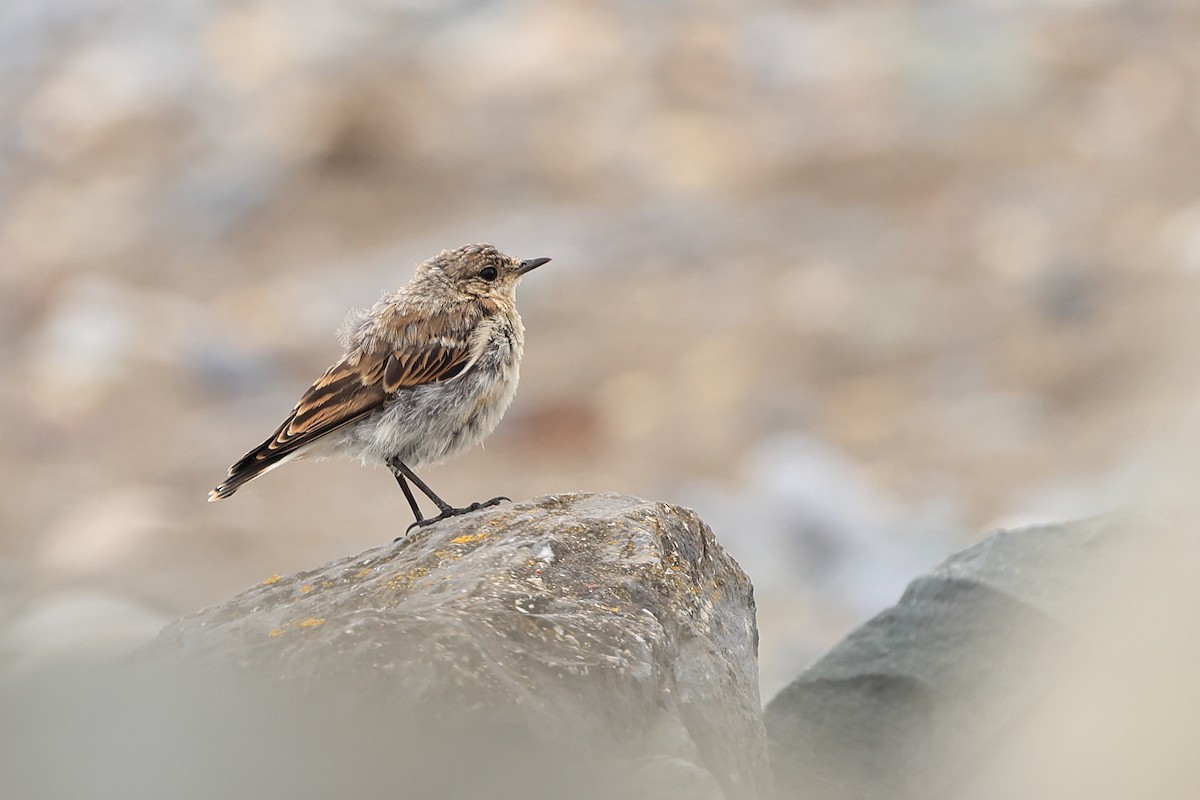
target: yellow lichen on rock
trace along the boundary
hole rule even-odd
[[[268,638],[274,638],[283,634],[293,627],[309,628],[318,627],[324,624],[326,620],[323,618],[315,618],[311,617],[300,620],[293,620],[283,625],[282,627],[274,629],[268,632]]]

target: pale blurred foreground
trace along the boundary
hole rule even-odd
[[[1050,671],[1054,690],[1046,696],[1032,717],[998,740],[988,762],[971,771],[965,786],[953,796],[967,800],[1030,798],[1095,800],[1137,798],[1160,800],[1200,797],[1200,760],[1195,756],[1200,730],[1200,584],[1197,579],[1200,553],[1195,541],[1196,521],[1191,519],[1165,536],[1130,543],[1131,551],[1098,594],[1087,638],[1079,646],[1030,655],[1030,669],[1037,678]]]
[[[1198,787],[1186,754],[1196,693],[1188,681],[1197,664],[1196,642],[1189,640],[1178,653],[1161,638],[1181,639],[1195,613],[1192,591],[1181,593],[1169,564],[1194,560],[1196,548],[1156,520],[1116,514],[1098,519],[1004,531],[952,556],[909,585],[901,601],[860,627],[770,702],[765,715],[777,785],[783,797],[819,797],[825,800],[1038,797],[1186,797]],[[1115,773],[1097,779],[1096,759]],[[1140,751],[1146,739],[1155,742],[1153,754]],[[1170,596],[1170,609],[1158,601]]]
[[[0,793],[9,798],[252,798],[266,792],[304,797],[525,798],[758,798],[770,796],[768,777],[754,794],[722,793],[703,772],[676,758],[655,761],[658,784],[647,790],[642,755],[695,751],[661,731],[633,729],[612,739],[611,724],[631,713],[655,719],[654,674],[673,691],[659,699],[708,723],[708,751],[693,763],[713,768],[745,751],[744,735],[705,720],[704,703],[726,710],[746,697],[689,698],[699,652],[722,654],[715,638],[684,636],[657,673],[606,673],[602,631],[587,624],[562,640],[596,656],[581,698],[560,694],[570,684],[547,674],[534,680],[520,665],[543,658],[541,638],[523,634],[515,654],[496,662],[496,678],[513,685],[546,727],[532,730],[508,715],[491,716],[488,697],[501,686],[484,669],[448,662],[451,674],[389,672],[396,643],[426,663],[420,629],[445,612],[446,600],[409,619],[399,639],[377,626],[379,640],[329,628],[332,656],[292,657],[315,643],[281,629],[262,637],[272,618],[253,620],[277,589],[272,584],[248,593],[229,608],[256,627],[219,629],[227,612],[218,608],[178,627],[135,663],[47,670],[0,686]],[[1193,755],[1200,721],[1200,691],[1194,678],[1200,663],[1200,590],[1194,576],[1200,555],[1189,517],[1116,515],[1064,526],[1079,546],[1074,552],[1055,544],[1011,573],[992,576],[1010,591],[975,593],[990,612],[901,633],[899,649],[859,652],[860,662],[898,663],[914,657],[930,666],[917,683],[888,685],[888,674],[816,667],[824,683],[848,702],[809,709],[818,723],[801,749],[768,724],[779,797],[800,800],[940,800],[1194,798],[1200,788],[1200,767]],[[899,606],[957,601],[955,574],[968,579],[975,547],[948,574],[944,598],[914,584]],[[395,553],[383,546],[356,573],[351,558],[334,567],[330,577],[371,575]],[[372,589],[348,586],[349,621],[360,593],[378,616],[374,594],[396,592],[385,571]],[[482,687],[469,707],[421,687]],[[501,531],[491,523],[478,535],[447,531],[430,551]],[[1065,542],[1052,527],[1004,534],[1018,545],[1040,535]],[[505,625],[503,613],[462,619],[479,631]],[[555,620],[553,597],[521,612]],[[650,698],[624,694],[629,678],[649,683]],[[523,537],[500,537],[498,552],[523,550]],[[568,530],[550,524],[541,534],[561,543]],[[569,718],[552,716],[558,703],[575,709]],[[642,736],[657,749],[627,751]],[[597,587],[586,580],[575,585],[588,597]],[[457,646],[433,639],[435,652]],[[914,643],[928,652],[904,653]]]
[[[1083,641],[1064,650],[1051,644],[1044,653],[1030,653],[1029,668],[1035,680],[1051,675],[1046,684],[1054,687],[1029,719],[997,741],[990,760],[973,771],[965,787],[954,796],[974,800],[1010,798],[1153,798],[1192,798],[1200,796],[1200,763],[1195,754],[1200,737],[1200,583],[1197,579],[1200,555],[1196,534],[1197,518],[1189,516],[1161,529],[1134,529],[1127,551],[1109,576],[1101,576],[1091,618],[1081,629],[1087,634]]]

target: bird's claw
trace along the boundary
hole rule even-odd
[[[459,508],[449,507],[442,510],[440,514],[435,517],[415,521],[406,528],[405,536],[414,528],[421,528],[429,526],[448,518],[465,514],[498,505],[502,502],[511,502],[511,497],[499,496],[483,502],[474,502],[467,506]],[[394,544],[404,538],[403,536],[395,539]]]
[[[483,502],[475,502],[471,504],[464,509],[459,509],[459,513],[464,513],[478,510],[498,505],[502,502],[511,502],[511,498],[503,496],[499,496]]]

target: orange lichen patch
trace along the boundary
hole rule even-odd
[[[429,571],[428,567],[422,566],[417,566],[394,576],[388,579],[385,585],[388,589],[399,590],[409,587],[415,580],[428,575]]]
[[[307,584],[300,587],[300,591],[302,594],[306,594],[312,591],[314,587],[310,584]]]
[[[281,576],[276,574],[264,580],[263,583],[265,585],[275,585],[281,580]]]
[[[290,629],[295,627],[308,628],[318,627],[324,624],[326,620],[323,618],[310,618],[312,617],[301,620],[294,620],[287,623],[281,627],[268,632],[268,637],[273,638],[280,636]]]
[[[451,539],[451,544],[465,544],[472,543],[484,540],[490,536],[490,532],[485,531],[475,534],[464,534]]]
[[[328,588],[334,586],[334,582],[330,580],[326,580],[321,583],[321,588]]]
[[[374,569],[365,567],[360,569],[355,573],[353,577],[359,579],[366,577],[374,573]]]

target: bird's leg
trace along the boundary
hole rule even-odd
[[[391,467],[393,474],[401,488],[410,506],[415,518],[418,522],[422,521],[424,518],[419,506],[403,474],[398,471],[395,467]]]
[[[415,525],[420,523],[425,519],[409,485],[403,474],[393,466],[389,462],[389,466],[392,470],[393,474],[405,495],[410,505],[412,511],[416,520]],[[394,542],[399,542],[404,537],[397,537]],[[412,526],[410,526],[406,533],[410,530]]]
[[[416,508],[416,504],[404,479],[410,481],[438,507],[443,512],[456,510],[435,493],[406,465],[397,458],[393,458],[388,463],[394,474],[404,490],[412,505],[418,523],[425,521]]]
[[[499,502],[511,500],[506,497],[497,497],[485,502],[476,502],[465,507],[457,508],[450,505],[435,493],[406,465],[394,456],[388,463],[410,502],[417,520],[408,529],[427,526],[452,516],[456,516],[499,504]],[[405,479],[409,480],[438,507],[440,512],[437,517],[426,519],[422,517]]]

